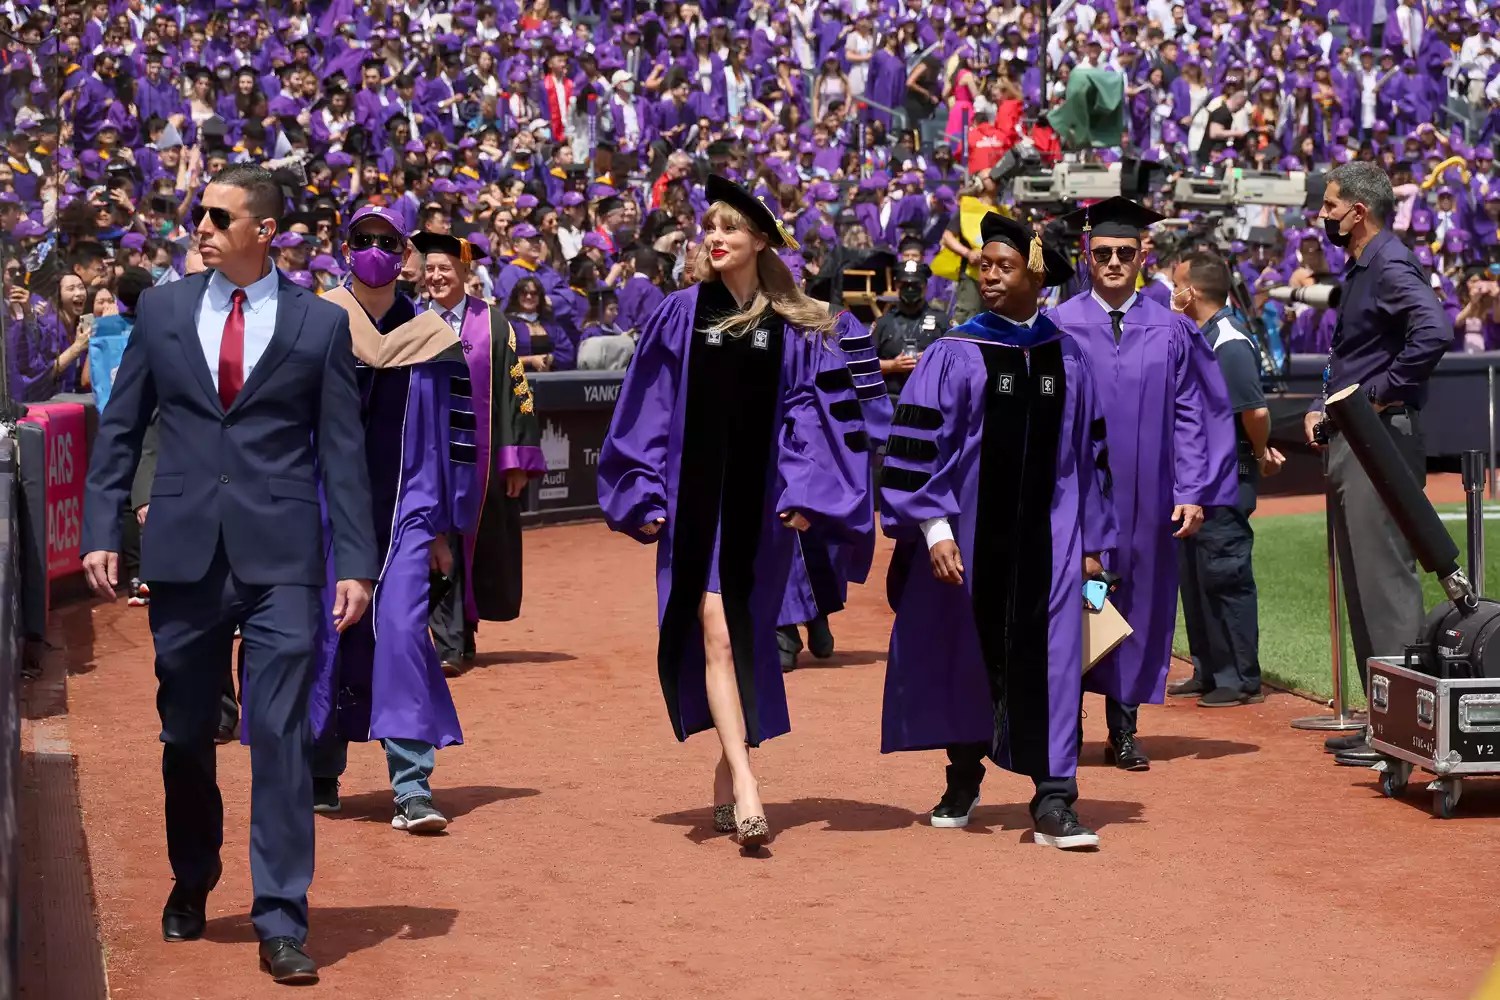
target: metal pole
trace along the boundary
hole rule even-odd
[[[1332,680],[1332,715],[1306,717],[1295,719],[1290,723],[1293,728],[1320,731],[1351,731],[1365,728],[1366,721],[1363,717],[1357,718],[1346,711],[1344,692],[1343,647],[1340,609],[1339,568],[1336,539],[1336,524],[1334,510],[1335,497],[1331,488],[1326,488],[1325,497],[1329,587],[1329,622],[1331,642]],[[1326,485],[1329,465],[1329,449],[1325,447],[1323,457],[1324,474]]]
[[[1482,596],[1484,592],[1485,560],[1484,514],[1483,495],[1485,470],[1483,464],[1485,455],[1477,449],[1462,454],[1462,477],[1466,500],[1466,516],[1468,535],[1468,567],[1470,581],[1476,593]]]
[[[1495,501],[1497,492],[1497,478],[1496,403],[1495,372],[1494,364],[1490,364],[1487,369],[1488,428],[1489,462],[1487,475],[1490,499]]]

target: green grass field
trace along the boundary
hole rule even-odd
[[[1272,683],[1330,698],[1332,690],[1328,617],[1325,514],[1256,516],[1252,521],[1255,531],[1254,568],[1259,596],[1260,660],[1263,675]],[[1500,520],[1486,520],[1486,580],[1491,593],[1500,591]],[[1346,688],[1352,704],[1363,705],[1346,624],[1344,631]],[[1465,523],[1462,519],[1462,506],[1440,505],[1439,512],[1460,515],[1459,519],[1444,522],[1459,546],[1462,561],[1466,563]],[[1423,574],[1425,606],[1430,609],[1442,596],[1436,578]],[[1179,610],[1175,649],[1185,655],[1188,647]]]

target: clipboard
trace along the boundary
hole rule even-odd
[[[1122,641],[1133,633],[1133,629],[1107,598],[1100,611],[1096,612],[1086,606],[1083,610],[1083,670],[1085,674],[1101,659],[1119,645]]]

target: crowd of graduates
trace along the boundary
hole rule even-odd
[[[953,232],[963,196],[1003,207],[1013,196],[988,170],[1018,140],[1036,146],[1045,165],[1063,155],[1103,163],[1127,157],[1162,165],[1144,202],[1174,215],[1169,183],[1179,172],[1248,167],[1316,173],[1353,158],[1379,161],[1392,175],[1401,204],[1393,227],[1417,248],[1455,322],[1455,350],[1492,349],[1500,326],[1500,184],[1490,140],[1500,121],[1500,44],[1488,6],[1475,0],[1270,0],[1031,5],[900,0],[624,0],[375,1],[101,0],[59,6],[6,0],[0,196],[12,394],[29,401],[91,385],[87,346],[96,320],[130,311],[141,287],[175,280],[192,266],[192,209],[209,179],[231,162],[267,163],[285,183],[288,213],[276,242],[277,263],[295,282],[322,292],[345,280],[339,227],[364,203],[389,205],[415,230],[462,235],[482,254],[471,283],[537,339],[526,368],[623,367],[629,352],[584,350],[590,337],[631,333],[682,278],[706,203],[702,184],[711,170],[742,182],[782,218],[802,246],[784,253],[797,277],[810,281],[859,251],[882,248],[931,261]],[[1336,279],[1344,261],[1306,212],[1239,207],[1235,254],[1279,351],[1325,351],[1333,323],[1328,311],[1266,302],[1270,287]],[[1118,142],[1063,152],[1047,123],[1083,69],[1106,71],[1120,81]],[[927,299],[940,310],[953,308],[952,283],[933,277]]]

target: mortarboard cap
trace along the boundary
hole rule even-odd
[[[1163,219],[1162,215],[1124,197],[1115,196],[1077,210],[1062,217],[1062,221],[1072,230],[1088,230],[1095,237],[1139,239],[1142,230]]]

